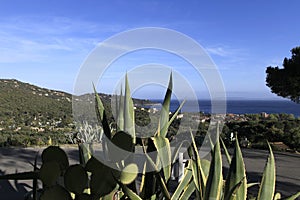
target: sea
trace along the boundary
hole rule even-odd
[[[284,113],[288,114],[292,114],[296,117],[300,117],[300,104],[297,104],[291,101],[285,100],[226,100],[226,113],[237,114],[255,114],[259,113],[276,114]],[[187,102],[183,109],[184,112],[192,112],[199,111],[205,113],[211,113],[211,100],[200,100],[197,102]],[[179,107],[180,102],[176,100],[172,100],[170,106],[170,111],[173,112]],[[157,106],[162,103],[162,100],[150,100],[156,103]],[[199,106],[199,109],[196,107]]]

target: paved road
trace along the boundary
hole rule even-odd
[[[289,153],[275,153],[277,178],[276,191],[281,192],[283,196],[290,195],[300,190],[300,155]],[[36,154],[42,151],[42,148],[0,148],[0,174],[14,173],[16,170],[19,172],[29,171],[33,169],[29,162],[33,162]],[[261,150],[243,149],[244,160],[246,165],[248,182],[259,182],[263,171],[268,154],[268,152]],[[0,200],[22,200],[25,192],[31,189],[27,185],[31,185],[31,181],[21,181],[17,182],[0,180]],[[70,163],[72,164],[77,162],[78,152],[76,147],[69,147],[65,149],[70,159]],[[225,172],[228,165],[224,159],[224,170]],[[251,191],[253,193],[258,189],[254,187]]]

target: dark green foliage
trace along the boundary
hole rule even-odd
[[[283,68],[269,66],[266,71],[267,75],[266,79],[267,85],[271,89],[272,93],[274,93],[281,97],[288,98],[297,103],[300,103],[300,47],[296,47],[291,50],[292,56],[291,58],[284,58],[283,64]]]
[[[238,133],[238,136],[242,139],[247,138],[252,145],[253,148],[259,148],[268,149],[267,143],[265,141],[267,140],[271,142],[283,142],[291,148],[296,150],[300,150],[300,129],[297,127],[300,127],[300,120],[286,114],[272,114],[267,118],[255,118],[253,121],[253,115],[249,115],[248,121],[238,122],[240,121],[231,121],[226,124],[226,128],[223,131],[222,137],[224,138],[225,143],[227,143],[231,133]]]

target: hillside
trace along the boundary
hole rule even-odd
[[[37,125],[41,126],[48,121],[48,126],[56,121],[60,121],[63,119],[71,120],[71,103],[72,97],[69,93],[42,88],[26,83],[21,82],[13,79],[0,79],[0,127],[15,126],[32,126]]]
[[[15,131],[27,129],[52,130],[55,128],[64,128],[73,126],[72,111],[72,95],[68,93],[39,87],[28,83],[24,83],[14,79],[0,79],[0,130],[11,130]],[[109,107],[111,99],[111,95],[99,94],[105,106]],[[149,101],[134,99],[135,105],[141,105],[145,103],[149,103]],[[79,99],[89,99],[94,98],[94,94],[87,94],[80,97]]]

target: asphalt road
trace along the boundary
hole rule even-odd
[[[275,152],[276,168],[277,179],[276,180],[276,191],[282,193],[282,196],[287,196],[295,193],[300,190],[300,155],[291,153],[287,153]],[[42,148],[0,148],[0,174],[6,174],[18,172],[31,171],[33,168],[30,162],[33,164],[36,154],[42,152]],[[247,178],[248,182],[260,182],[262,174],[268,155],[268,151],[249,149],[243,149],[244,160],[247,172]],[[17,181],[19,182],[0,180],[0,200],[22,200],[25,193],[30,190],[31,181]],[[78,154],[77,147],[68,147],[64,148],[69,156],[70,164],[73,164],[77,162]],[[228,165],[225,159],[223,159],[224,169],[225,174]],[[254,186],[250,191],[250,193],[256,193],[258,186]]]

